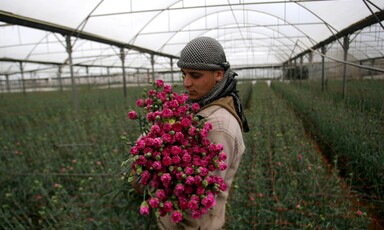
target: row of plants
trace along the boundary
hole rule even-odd
[[[123,135],[131,137],[139,135],[134,126],[127,122],[127,110],[134,105],[135,97],[142,92],[142,88],[129,88],[129,97],[124,99],[122,89],[98,90],[78,90],[79,109],[76,113],[73,109],[72,96],[70,92],[46,92],[22,94],[8,94],[1,95],[0,128],[0,152],[1,162],[0,195],[1,199],[0,224],[0,229],[33,229],[38,228],[60,229],[67,228],[72,229],[95,228],[107,229],[126,228],[138,228],[145,225],[146,221],[140,217],[136,208],[138,199],[129,199],[135,195],[122,188],[119,174],[122,155],[127,151],[125,146],[119,138]],[[113,198],[118,191],[123,191],[126,195]]]
[[[325,91],[324,95],[332,100],[337,103],[343,102],[346,105],[357,112],[362,112],[366,114],[374,117],[383,121],[384,109],[384,104],[382,99],[384,96],[384,80],[350,80],[346,82],[346,93],[343,99],[343,82],[339,80],[327,80],[325,86],[324,91]],[[308,89],[317,93],[317,94],[321,94],[321,81],[311,80],[313,81],[308,81],[292,82],[292,83]]]
[[[231,192],[227,213],[226,229],[362,229],[367,229],[372,220],[367,212],[367,208],[360,205],[358,196],[351,192],[348,188],[350,180],[345,181],[339,178],[337,168],[338,161],[334,161],[331,165],[327,165],[313,142],[306,134],[303,123],[286,103],[284,99],[278,98],[271,89],[264,83],[258,83],[254,85],[250,109],[246,112],[252,130],[245,135],[246,149]]]
[[[384,173],[383,167],[384,157],[384,144],[381,139],[384,135],[383,125],[380,116],[375,117],[347,106],[341,101],[335,101],[326,93],[320,93],[309,89],[305,87],[299,87],[296,85],[273,82],[272,87],[278,94],[283,96],[287,100],[306,122],[311,131],[323,148],[324,152],[330,160],[339,160],[339,168],[342,175],[351,179],[353,189],[364,193],[373,203],[374,207],[379,213],[379,215],[383,215]]]
[[[142,201],[130,185],[122,181],[121,164],[129,152],[129,146],[124,145],[124,141],[135,141],[140,134],[135,122],[130,122],[127,117],[127,113],[134,105],[136,100],[143,91],[143,87],[128,88],[128,98],[123,97],[122,89],[88,90],[78,90],[79,110],[74,112],[71,92],[40,92],[24,94],[0,94],[0,132],[5,134],[0,137],[0,166],[1,170],[0,185],[1,208],[0,213],[0,229],[38,229],[42,228],[59,229],[67,228],[74,229],[156,229],[156,222],[140,215],[138,208]],[[283,100],[275,96],[270,88],[263,84],[239,84],[240,95],[245,105],[251,131],[244,135],[246,147],[241,166],[231,191],[227,212],[227,220],[226,229],[248,229],[252,228],[271,229],[285,228],[290,229],[338,228],[363,229],[372,221],[365,207],[359,206],[358,197],[339,186],[341,181],[337,176],[337,171],[329,172],[313,144],[306,136],[301,122],[287,106]]]

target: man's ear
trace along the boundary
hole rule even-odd
[[[224,77],[224,70],[217,70],[213,73],[215,73],[215,77],[216,81],[217,82],[221,81]]]

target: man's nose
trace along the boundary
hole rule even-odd
[[[192,85],[191,77],[187,74],[186,74],[183,80],[184,87],[187,87]]]

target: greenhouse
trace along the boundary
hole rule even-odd
[[[136,170],[127,159],[149,121],[134,118],[132,111],[141,111],[139,99],[151,92],[148,88],[169,90],[168,86],[179,93],[184,93],[186,74],[177,64],[181,59],[181,50],[195,38],[211,37],[221,44],[230,67],[237,75],[236,97],[241,102],[250,130],[243,133],[245,149],[234,180],[228,190],[229,196],[226,205],[224,229],[384,229],[384,101],[384,0],[378,0],[236,0],[166,0],[160,1],[138,0],[100,0],[78,1],[6,0],[0,2],[0,112],[1,199],[0,229],[158,229],[157,221],[162,208],[145,216],[141,212],[143,197],[131,184],[130,169]],[[182,209],[175,200],[173,213]],[[155,191],[148,189],[144,196],[144,200]],[[167,119],[169,123],[177,122],[177,118]],[[190,215],[183,211],[181,216]]]

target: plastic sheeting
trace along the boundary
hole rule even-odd
[[[278,65],[355,23],[383,9],[384,0],[324,0],[281,1],[277,0],[262,1],[232,0],[164,0],[160,1],[146,0],[89,0],[85,1],[69,0],[64,1],[52,0],[5,0],[0,2],[0,11],[77,31],[82,31],[101,38],[127,44],[170,55],[177,56],[186,43],[197,36],[208,36],[216,38],[224,46],[228,60],[233,67],[242,67],[272,65]],[[0,58],[68,64],[68,56],[65,39],[61,34],[0,22]],[[78,68],[76,74],[81,75],[89,71],[101,73],[112,72],[121,65],[120,47],[72,37],[74,64],[82,64],[94,67],[90,69]],[[383,57],[384,28],[379,24],[362,30],[352,36],[349,52],[355,60]],[[151,56],[147,53],[126,49],[125,65],[132,71],[151,70]],[[50,75],[58,72],[57,66],[53,64],[23,63],[23,71],[39,72],[39,76]],[[156,71],[164,71],[172,69],[170,59],[159,55],[154,55],[154,67]],[[20,73],[20,64],[16,62],[0,62],[0,75]],[[173,60],[173,69],[177,69],[175,64],[177,60]],[[334,44],[340,48],[340,44]]]

